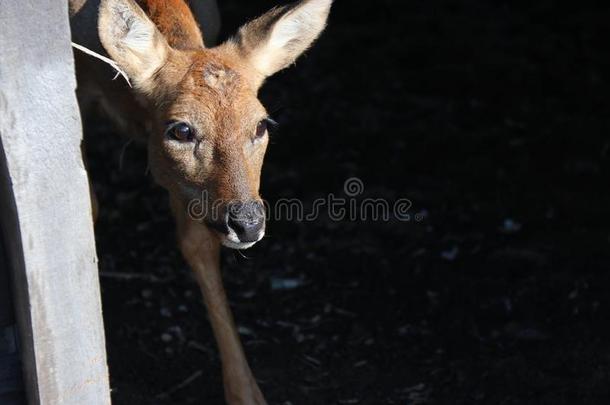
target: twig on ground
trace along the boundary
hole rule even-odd
[[[122,281],[140,280],[146,282],[160,284],[167,283],[173,280],[173,277],[161,278],[152,274],[146,273],[134,273],[112,272],[100,272],[100,277]]]
[[[198,370],[186,379],[180,383],[176,385],[167,391],[159,394],[157,395],[157,399],[162,399],[167,398],[172,394],[177,391],[182,389],[190,384],[198,378],[202,376],[203,372],[202,370]]]

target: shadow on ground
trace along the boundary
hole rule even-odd
[[[270,144],[262,188],[265,199],[298,198],[308,203],[329,193],[341,195],[345,179],[358,176],[366,186],[361,198],[411,199],[412,221],[334,221],[323,217],[314,222],[272,221],[268,226],[270,236],[243,256],[229,250],[224,253],[225,278],[246,351],[271,404],[598,404],[610,402],[610,302],[609,139],[608,105],[610,62],[607,7],[549,1],[521,2],[458,0],[369,2],[337,0],[327,32],[312,51],[294,67],[268,82],[262,97],[281,123]],[[96,229],[114,404],[222,404],[219,362],[196,284],[174,246],[174,229],[165,193],[146,176],[146,153],[121,139],[102,119],[88,119],[91,170],[103,211]],[[227,32],[272,5],[270,1],[231,2],[223,7]]]

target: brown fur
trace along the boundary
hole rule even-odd
[[[169,44],[175,49],[188,50],[202,49],[204,46],[203,38],[201,32],[189,7],[183,0],[138,0],[138,3],[157,27],[161,33],[163,33]]]

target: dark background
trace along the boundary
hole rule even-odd
[[[274,221],[268,224],[268,237],[244,255],[226,250],[223,262],[226,284],[248,357],[270,404],[610,404],[610,276],[609,166],[610,15],[606,2],[442,0],[377,0],[372,2],[336,0],[327,31],[311,51],[293,67],[268,81],[261,98],[282,125],[272,138],[263,175],[262,194],[270,203],[282,198],[299,198],[308,203],[331,192],[341,196],[345,179],[355,176],[364,181],[364,197],[412,200],[412,222],[331,221],[325,216],[314,222]],[[140,147],[129,145],[102,118],[88,118],[92,174],[101,206],[97,232],[113,398],[114,404],[219,404],[223,401],[218,357],[196,283],[176,248],[173,222],[169,213],[166,194],[146,174],[146,154]],[[221,1],[225,35],[272,6],[274,1]],[[281,289],[286,280],[297,283],[296,288]],[[416,222],[415,213],[426,214]]]

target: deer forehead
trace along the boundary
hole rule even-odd
[[[245,103],[252,99],[256,99],[256,93],[252,92],[247,85],[247,83],[239,72],[232,67],[215,59],[207,58],[202,58],[193,62],[189,70],[188,79],[182,88],[183,94],[193,96],[199,101],[199,105],[210,110],[214,110],[215,116],[224,112],[228,113],[236,108],[243,109]]]
[[[238,87],[240,79],[237,73],[233,70],[225,66],[213,63],[208,63],[203,68],[202,77],[205,85],[219,92],[227,93],[229,89]]]
[[[213,90],[226,96],[237,91],[241,91],[247,84],[244,79],[239,65],[235,63],[232,59],[221,53],[214,50],[203,50],[194,54],[191,60],[190,72],[196,85]]]

